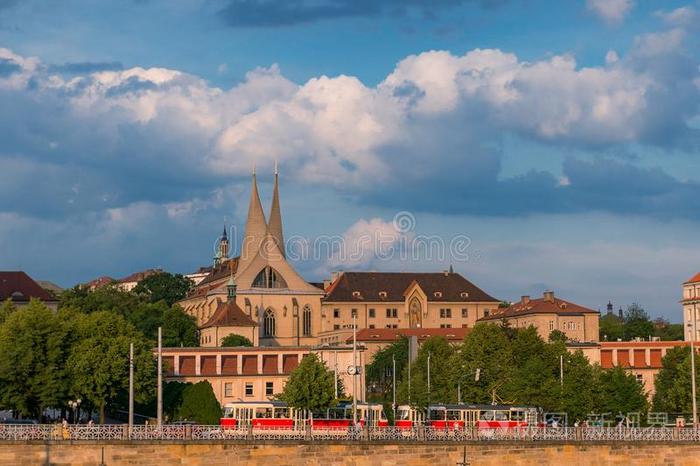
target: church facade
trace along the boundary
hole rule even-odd
[[[239,256],[229,258],[229,241],[225,230],[219,241],[213,269],[180,304],[186,313],[195,317],[201,336],[201,346],[219,346],[222,339],[229,333],[243,333],[254,336],[250,340],[261,346],[299,346],[333,345],[343,343],[352,332],[353,323],[359,328],[467,328],[473,326],[477,320],[496,310],[500,302],[457,273],[450,271],[431,273],[359,272],[336,273],[322,284],[312,284],[303,279],[286,259],[279,193],[279,175],[275,172],[272,203],[267,219],[263,210],[258,191],[256,175],[252,176],[251,194],[244,235]]]

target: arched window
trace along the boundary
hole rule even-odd
[[[287,284],[278,272],[271,267],[267,266],[259,272],[254,281],[252,286],[256,288],[287,288]]]
[[[264,313],[263,320],[263,337],[275,337],[276,327],[275,315],[273,310],[268,308]]]
[[[302,327],[303,331],[303,336],[311,336],[312,332],[311,313],[311,309],[309,305],[305,305],[303,309]]]

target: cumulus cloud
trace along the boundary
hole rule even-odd
[[[634,0],[586,0],[587,9],[592,12],[608,23],[615,24],[622,22],[625,16],[631,11],[634,6]]]

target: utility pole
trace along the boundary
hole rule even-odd
[[[133,343],[130,343],[129,364],[129,405],[128,422],[130,436],[133,427],[134,421],[134,348]]]
[[[696,338],[697,334],[696,325],[697,320],[696,309],[694,305],[693,312],[693,333],[690,346],[691,352],[691,377],[692,393],[693,427],[695,429],[697,429],[698,416],[697,409],[696,384],[695,357],[694,342]]]
[[[162,373],[162,328],[158,326],[158,344],[157,373],[157,424],[159,427],[162,426],[163,420],[163,396]]]
[[[395,355],[392,355],[392,374],[393,396],[393,409],[394,421],[395,423],[396,415],[396,407],[397,409],[396,402],[396,366]]]
[[[353,331],[353,372],[352,376],[353,394],[353,427],[357,425],[357,392],[356,388],[357,370],[356,347],[356,325],[357,311],[353,309],[352,313]]]
[[[334,387],[335,399],[338,399],[338,369],[337,354],[337,350],[334,350]]]
[[[409,344],[408,365],[408,403],[410,406],[411,398],[411,361],[410,350],[410,346]]]
[[[427,379],[428,399],[428,405],[430,404],[431,394],[431,387],[430,372],[430,368],[431,354],[432,353],[428,352],[427,361]]]
[[[560,385],[563,389],[563,355],[560,355]]]

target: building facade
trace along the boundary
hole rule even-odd
[[[552,291],[545,291],[542,298],[532,299],[528,296],[522,296],[520,301],[512,304],[506,308],[501,308],[487,316],[483,317],[478,321],[495,322],[506,320],[512,327],[520,328],[535,327],[542,338],[547,340],[552,331],[557,330],[564,332],[569,340],[581,342],[594,342],[599,340],[599,312],[571,302],[556,297]]]
[[[682,289],[682,299],[684,331],[684,338],[687,342],[691,340],[698,341],[700,336],[700,322],[697,320],[700,319],[700,273],[698,273],[683,284]]]

